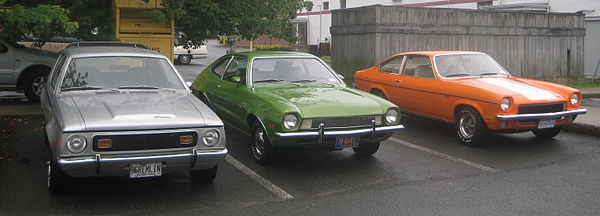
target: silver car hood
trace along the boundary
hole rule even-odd
[[[217,126],[223,126],[222,122],[213,111],[187,91],[122,91],[120,92],[90,92],[70,94],[63,94],[60,100],[64,102],[60,105],[74,106],[78,113],[71,113],[62,116],[71,116],[71,118],[78,114],[81,121],[70,121],[71,125],[63,125],[63,131],[111,131],[165,129],[190,128]],[[70,107],[72,109],[60,109],[63,110],[75,110]]]

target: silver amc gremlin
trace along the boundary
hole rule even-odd
[[[216,114],[192,94],[174,67],[165,56],[144,48],[142,44],[113,42],[80,42],[71,44],[62,51],[49,77],[49,81],[43,91],[41,101],[45,119],[45,137],[49,148],[48,169],[48,187],[51,193],[64,192],[69,186],[70,177],[117,176],[127,176],[131,178],[152,177],[175,172],[189,172],[193,180],[211,182],[217,174],[217,163],[225,158],[227,153],[223,123]]]

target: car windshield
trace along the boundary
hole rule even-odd
[[[185,89],[176,73],[166,59],[146,57],[84,57],[82,58],[74,58],[70,63],[66,71],[61,87],[61,91],[70,90],[84,90],[107,89],[157,89],[161,88],[178,89]]]
[[[252,67],[252,79],[253,85],[258,85],[287,84],[294,83],[298,84],[303,83],[317,83],[340,84],[340,81],[331,70],[330,70],[320,61],[314,58],[287,58],[266,58],[254,59]]]
[[[435,57],[435,62],[438,73],[443,77],[449,78],[454,77],[479,76],[506,75],[510,74],[503,68],[492,58],[486,54],[452,54],[450,55],[440,55]]]

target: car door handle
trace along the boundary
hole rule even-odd
[[[222,85],[218,84],[217,83],[216,88],[221,88],[221,86]]]
[[[398,79],[393,81],[396,82],[398,82],[396,83],[403,81]]]

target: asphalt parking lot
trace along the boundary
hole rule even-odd
[[[63,196],[51,196],[46,189],[45,148],[43,144],[42,116],[36,113],[35,105],[20,99],[18,94],[5,93],[0,106],[17,106],[20,112],[31,111],[32,115],[16,115],[4,118],[4,127],[0,134],[0,215],[192,215],[598,215],[600,199],[600,166],[600,138],[563,131],[554,139],[538,140],[531,133],[491,135],[482,147],[475,148],[459,145],[451,125],[419,117],[404,115],[401,122],[407,127],[382,144],[378,152],[372,158],[359,158],[349,149],[331,152],[297,151],[280,151],[271,166],[260,166],[254,162],[248,150],[249,136],[227,126],[227,146],[230,152],[227,160],[220,164],[218,176],[213,183],[205,184],[192,183],[188,175],[184,174],[142,179],[112,178],[80,178],[73,184],[71,193]],[[212,50],[209,45],[209,59],[194,59],[191,65],[177,65],[185,81],[191,81],[201,69],[221,55],[212,55]],[[596,104],[592,99],[588,106]]]

